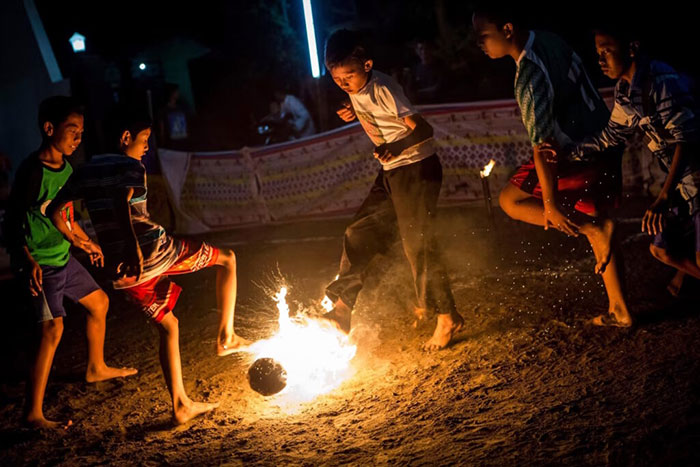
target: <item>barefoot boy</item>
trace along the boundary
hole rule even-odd
[[[374,155],[383,166],[369,194],[345,232],[339,277],[327,287],[326,294],[334,303],[334,309],[326,316],[336,322],[345,333],[350,331],[352,309],[363,284],[363,275],[368,264],[376,254],[386,251],[393,241],[398,230],[413,274],[418,316],[425,316],[427,310],[437,312],[437,324],[433,336],[423,347],[428,350],[445,348],[463,325],[463,319],[457,312],[448,277],[440,261],[436,248],[433,230],[437,202],[442,180],[442,167],[433,145],[433,130],[406,98],[400,86],[390,77],[373,69],[373,60],[356,32],[341,30],[332,34],[326,42],[325,57],[326,66],[337,85],[349,95],[350,103],[337,113],[345,121],[359,120],[363,128],[376,147]]]
[[[73,170],[66,160],[79,146],[83,131],[83,111],[71,97],[56,96],[45,100],[40,104],[38,121],[43,140],[39,149],[22,162],[18,169],[10,197],[5,227],[9,252],[18,278],[31,294],[33,307],[40,330],[39,342],[30,372],[23,419],[27,424],[42,428],[56,428],[69,426],[71,421],[57,422],[46,419],[43,413],[43,399],[54,356],[63,332],[63,318],[66,314],[63,304],[64,297],[86,308],[88,353],[86,381],[93,382],[136,374],[136,370],[131,368],[113,368],[106,365],[103,351],[109,299],[87,271],[70,253],[71,244],[86,251],[94,264],[101,265],[103,258],[99,247],[92,242],[73,219],[72,204],[66,204],[57,214],[63,228],[71,232],[71,242],[66,241],[47,215],[46,208],[70,176]]]
[[[553,227],[569,235],[585,234],[591,244],[596,258],[596,272],[602,274],[609,300],[609,312],[593,319],[592,324],[628,327],[633,323],[625,301],[621,279],[622,269],[619,265],[612,244],[614,225],[605,215],[605,209],[616,201],[621,189],[621,150],[615,149],[597,166],[592,164],[552,163],[547,154],[556,153],[560,148],[590,132],[603,128],[609,115],[604,103],[590,81],[579,58],[571,48],[556,35],[541,31],[531,31],[521,27],[497,3],[478,8],[473,15],[473,24],[480,48],[492,59],[510,56],[516,63],[515,94],[533,149],[533,158],[520,168],[500,194],[499,201],[502,208],[510,217],[546,228]]]
[[[193,402],[187,395],[184,388],[179,349],[179,334],[178,321],[172,312],[182,288],[170,281],[169,276],[194,272],[207,267],[217,266],[217,299],[220,312],[220,321],[215,352],[220,356],[228,355],[249,343],[235,334],[233,325],[236,294],[236,262],[234,252],[228,249],[218,249],[206,243],[175,238],[166,233],[162,227],[151,220],[146,208],[147,200],[146,172],[141,160],[147,151],[151,128],[149,121],[125,117],[117,126],[114,136],[122,154],[108,154],[95,156],[77,171],[49,209],[55,225],[70,240],[73,234],[62,226],[59,213],[67,201],[78,199],[85,201],[101,247],[105,253],[105,269],[113,275],[115,289],[123,290],[132,301],[136,302],[157,327],[160,335],[160,362],[172,400],[174,422],[183,423],[196,416],[214,409],[218,404]]]
[[[685,273],[700,279],[700,144],[700,124],[695,103],[686,85],[673,68],[662,62],[650,59],[639,52],[639,43],[618,26],[595,30],[595,44],[601,69],[606,76],[616,80],[614,108],[607,127],[600,132],[586,138],[570,150],[570,158],[574,160],[590,159],[598,152],[610,147],[623,144],[636,128],[641,128],[650,149],[667,175],[659,194],[643,216],[641,230],[655,237],[649,249],[654,257],[678,271],[668,287],[669,292],[677,296]]]

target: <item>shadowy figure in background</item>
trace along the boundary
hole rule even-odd
[[[185,106],[182,102],[178,84],[166,83],[166,100],[165,104],[159,113],[158,124],[158,146],[169,149],[186,149],[190,137],[188,125],[188,118]]]
[[[442,94],[446,79],[446,68],[442,62],[436,55],[436,48],[433,42],[425,40],[418,40],[415,44],[414,51],[419,60],[411,69],[411,74],[410,93],[414,98],[416,104],[427,104],[440,102],[442,98]]]

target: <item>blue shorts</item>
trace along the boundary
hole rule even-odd
[[[64,267],[42,266],[42,292],[37,296],[32,298],[33,308],[36,314],[36,322],[42,322],[57,318],[67,316],[62,302],[65,297],[76,303],[86,296],[100,288],[90,274],[72,255]]]
[[[696,211],[692,216],[687,213],[687,206],[674,207],[665,218],[664,230],[655,236],[653,242],[654,246],[666,250],[671,256],[678,257],[686,257],[698,252],[700,252],[700,210]]]

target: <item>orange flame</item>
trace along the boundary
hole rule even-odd
[[[480,177],[483,178],[488,177],[496,163],[495,160],[491,159],[488,164],[484,166],[483,170],[480,171]]]
[[[289,307],[286,301],[287,287],[282,287],[275,297],[279,314],[279,331],[271,338],[256,342],[248,349],[257,358],[273,358],[281,364],[287,372],[287,385],[282,394],[289,394],[298,399],[309,400],[319,395],[330,391],[340,385],[351,373],[350,362],[355,355],[357,347],[349,342],[348,336],[339,331],[329,324],[318,320],[305,319],[300,322],[289,319]]]

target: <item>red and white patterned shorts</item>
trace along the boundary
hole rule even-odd
[[[204,242],[197,242],[182,240],[183,250],[174,264],[164,273],[145,282],[132,287],[122,289],[132,301],[137,303],[146,315],[157,323],[161,321],[165,315],[173,310],[176,304],[182,288],[169,280],[167,276],[191,273],[215,265],[218,259],[220,250]]]

